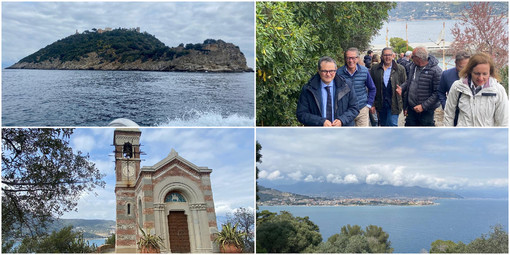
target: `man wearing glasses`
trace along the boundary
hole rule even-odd
[[[373,78],[377,91],[374,105],[371,110],[372,114],[377,111],[380,126],[398,126],[398,117],[403,109],[403,103],[401,95],[401,90],[400,86],[406,81],[406,72],[405,68],[394,60],[392,48],[387,47],[382,50],[382,62],[374,66],[370,69],[370,73]]]
[[[355,126],[369,127],[369,111],[373,105],[376,92],[376,89],[373,81],[367,68],[358,64],[359,58],[359,50],[356,48],[349,48],[344,53],[345,65],[338,69],[337,74],[344,78],[351,83],[355,91],[357,98],[357,103],[359,114],[355,119]]]
[[[306,126],[322,126],[329,127],[333,126],[337,127],[354,125],[354,119],[359,113],[357,108],[356,95],[351,85],[347,83],[344,79],[336,74],[337,70],[336,62],[330,57],[324,56],[318,62],[318,73],[311,78],[308,83],[303,86],[298,103],[296,114],[299,121]]]

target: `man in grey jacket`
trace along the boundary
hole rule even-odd
[[[434,111],[440,105],[437,92],[442,71],[438,65],[438,61],[434,56],[429,55],[425,47],[419,46],[414,49],[412,55],[413,63],[410,64],[409,69],[409,75],[407,80],[402,86],[404,110],[406,117],[405,126],[435,126],[434,115]]]

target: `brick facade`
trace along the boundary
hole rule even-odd
[[[116,164],[115,165],[117,181],[115,190],[117,202],[117,227],[116,252],[127,253],[133,253],[138,251],[136,244],[140,237],[138,226],[144,227],[144,231],[163,237],[164,243],[161,253],[172,253],[172,244],[170,240],[169,227],[173,223],[168,221],[170,212],[174,211],[184,213],[188,223],[187,228],[191,253],[206,253],[217,252],[219,248],[212,242],[214,234],[218,231],[210,180],[211,169],[204,167],[199,167],[179,156],[177,152],[172,149],[169,155],[158,163],[150,167],[140,167],[140,146],[139,141],[141,133],[138,129],[128,128],[115,129],[114,140]],[[132,158],[125,158],[125,148],[132,148]],[[172,200],[165,203],[165,196],[172,194]],[[130,163],[134,168],[134,176],[131,175]],[[173,199],[180,196],[179,200]],[[177,242],[173,247],[178,247]]]

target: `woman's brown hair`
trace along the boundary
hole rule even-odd
[[[496,79],[499,79],[499,76],[493,60],[491,56],[485,53],[476,53],[470,58],[468,63],[459,73],[459,77],[464,78],[470,78],[472,70],[478,65],[481,64],[489,64],[490,68],[490,76]]]

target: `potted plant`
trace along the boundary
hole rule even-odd
[[[241,232],[237,229],[238,225],[237,223],[233,226],[229,223],[222,225],[221,231],[217,233],[215,237],[215,241],[220,247],[220,252],[225,253],[238,253],[242,252],[243,244],[243,239],[246,234]]]
[[[151,233],[146,233],[140,226],[139,228],[142,234],[137,244],[139,249],[141,253],[160,253],[160,248],[163,247],[163,240],[160,236],[149,234]]]

